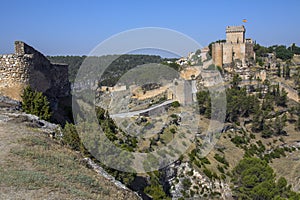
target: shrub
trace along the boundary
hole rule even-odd
[[[173,101],[175,102],[172,102],[171,106],[175,108],[179,107],[180,105],[181,104],[177,101]]]
[[[241,145],[242,144],[247,144],[247,140],[245,139],[246,138],[238,135],[235,135],[234,138],[231,139],[232,142],[237,146]]]
[[[79,151],[83,152],[84,148],[79,136],[76,129],[75,125],[68,123],[67,122],[63,130],[63,138],[62,136],[63,143],[68,145],[73,149],[77,151]]]
[[[32,114],[37,116],[44,120],[50,120],[51,117],[50,104],[46,96],[44,96],[42,92],[33,91],[29,86],[23,90],[23,94],[21,95],[22,99],[22,107],[23,111],[29,114]]]
[[[207,164],[211,164],[209,160],[205,157],[201,158],[200,159],[200,160],[203,165]]]
[[[203,171],[203,172],[208,178],[212,179],[213,175],[213,174],[209,169],[205,168]]]
[[[214,158],[219,162],[222,163],[227,166],[230,164],[226,161],[225,156],[220,156],[219,154],[215,154]]]

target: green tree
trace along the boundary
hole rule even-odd
[[[261,135],[263,138],[270,138],[273,134],[273,132],[271,128],[264,122]]]
[[[287,118],[285,114],[282,117],[278,116],[276,116],[273,127],[274,127],[273,130],[274,128],[274,132],[276,135],[280,135],[284,133],[284,130],[283,130],[286,125]]]
[[[297,54],[299,55],[300,53],[300,47],[296,46],[296,45],[294,42],[289,48],[288,46],[288,51],[289,49],[292,53]]]
[[[287,105],[286,106],[287,102],[287,93],[284,89],[283,87],[280,93],[279,91],[279,97],[275,99],[275,102],[277,106],[279,106],[286,107]]]
[[[246,157],[239,162],[237,166],[233,169],[232,174],[232,181],[235,185],[233,191],[235,195],[239,199],[245,199],[250,200],[254,199],[261,200],[286,199],[299,199],[299,194],[294,192],[290,190],[290,186],[287,186],[287,181],[283,178],[279,178],[276,184],[275,179],[276,175],[266,161],[253,157]]]
[[[175,108],[180,107],[180,103],[177,101],[175,101],[171,103],[171,106]]]
[[[154,172],[149,172],[150,180],[150,184],[146,187],[144,188],[144,192],[152,197],[153,200],[169,200],[171,199],[165,192],[160,182],[161,173],[163,172],[157,171],[152,171]]]
[[[280,77],[281,77],[281,67],[279,63],[276,64],[277,70],[277,76]]]
[[[33,100],[34,98],[34,92],[30,87],[26,87],[23,91],[21,98],[22,98],[22,108],[24,112],[29,113],[33,110],[34,106]]]
[[[233,79],[231,83],[233,88],[238,88],[239,85],[242,80],[242,79],[238,74],[234,74],[234,75]]]
[[[50,120],[52,114],[51,113],[50,108],[50,104],[46,96],[44,96],[42,92],[33,91],[28,85],[23,91],[22,96],[21,94],[22,100],[22,108],[24,112],[31,114],[36,115],[42,119],[46,120]]]
[[[205,116],[211,116],[208,114],[212,111],[210,111],[211,107],[211,99],[209,93],[209,91],[198,91],[196,95],[199,108],[200,115],[201,114],[205,114]]]
[[[293,52],[292,52],[283,45],[282,45],[275,47],[275,49],[276,57],[282,59],[284,61],[286,61],[293,58]]]
[[[286,68],[286,74],[285,78],[288,79],[290,78],[290,67],[289,64]]]
[[[265,197],[264,193],[263,195],[265,189],[273,189],[271,188],[275,186],[275,183],[270,185],[264,184],[266,183],[270,183],[267,181],[274,181],[275,176],[274,175],[272,168],[268,166],[268,164],[264,161],[257,158],[243,158],[239,163],[234,169],[233,172],[233,178],[234,176],[233,183],[238,187],[234,189],[234,191],[238,196],[245,197],[249,197],[247,198],[241,198],[244,199],[256,199],[253,197],[258,197],[256,193],[253,191],[259,192],[261,197]],[[263,199],[265,198],[260,198]]]
[[[64,144],[68,145],[73,149],[77,151],[85,152],[85,150],[84,145],[83,145],[76,129],[75,125],[72,124],[67,122],[63,130],[63,135],[62,139]]]
[[[261,68],[264,64],[264,63],[261,57],[258,57],[256,60],[256,61],[259,65]]]

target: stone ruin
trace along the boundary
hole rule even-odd
[[[71,90],[70,83],[68,79],[68,65],[51,63],[44,55],[22,41],[15,41],[15,54],[10,54],[0,55],[0,95],[7,96],[12,99],[20,101],[23,90],[26,86],[30,86],[33,89],[40,92],[47,96],[53,111],[54,118],[59,118],[58,121],[62,121],[60,114],[58,114],[59,107],[63,107],[59,104],[65,104],[64,106],[71,106],[70,96]]]

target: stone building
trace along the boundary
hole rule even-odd
[[[71,89],[69,80],[68,79],[68,65],[64,64],[55,64],[50,62],[44,55],[25,43],[20,41],[15,41],[15,53],[13,54],[0,55],[0,94],[16,100],[21,100],[21,95],[25,87],[29,85],[32,88],[37,91],[42,92],[46,95],[51,104],[54,116],[58,113],[57,111],[63,102],[71,105],[70,100],[71,95],[70,94]],[[58,114],[56,118],[59,118]]]
[[[245,65],[252,60],[255,60],[255,53],[253,50],[254,43],[253,43],[252,39],[247,39],[245,38],[245,34],[246,30],[244,26],[227,26],[226,29],[226,41],[224,42],[217,42],[212,45],[212,56],[214,63],[218,66],[222,66],[226,65],[228,66],[232,65],[233,61],[238,61],[242,62],[244,66]]]

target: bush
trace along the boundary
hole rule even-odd
[[[234,138],[231,139],[232,142],[237,146],[241,145],[242,144],[248,144],[248,143],[245,137],[239,136],[240,135],[235,135]]]
[[[63,130],[63,135],[62,140],[63,138],[63,143],[68,145],[73,149],[77,151],[81,151],[82,153],[83,148],[83,144],[82,144],[79,136],[76,129],[75,125],[67,123],[66,124]]]
[[[23,90],[23,94],[21,95],[22,99],[22,107],[23,111],[29,114],[32,114],[37,116],[44,120],[50,120],[51,117],[50,104],[46,96],[44,96],[42,92],[33,91],[29,86]]]
[[[179,107],[180,105],[181,104],[177,101],[173,101],[175,102],[172,102],[171,106],[175,108]]]
[[[219,154],[215,154],[214,158],[219,162],[222,163],[227,166],[230,164],[226,161],[225,156],[220,156]]]
[[[235,196],[239,199],[295,199],[299,199],[300,195],[290,190],[290,186],[287,186],[287,182],[284,178],[280,178],[276,183],[276,175],[271,167],[269,166],[267,162],[254,157],[249,157],[251,158],[246,158],[242,159],[234,169],[232,173],[232,178],[233,177],[232,181],[235,185],[233,191]]]

